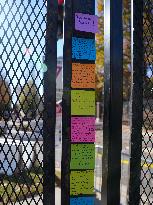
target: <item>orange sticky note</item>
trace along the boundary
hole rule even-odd
[[[71,87],[74,88],[95,88],[95,64],[87,64],[73,63],[72,66],[72,76]]]

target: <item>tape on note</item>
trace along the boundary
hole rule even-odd
[[[94,205],[95,198],[93,197],[73,197],[75,198],[70,198],[70,205]]]
[[[72,57],[73,59],[92,60],[96,60],[96,52],[95,43],[95,39],[88,39],[72,37]]]
[[[95,115],[95,91],[91,91],[77,90],[72,90],[71,93],[71,114],[74,115]]]
[[[79,13],[75,13],[75,29],[81,31],[89,32],[93,33],[97,33],[98,31],[98,17],[94,15],[85,14]]]
[[[93,144],[71,144],[71,159],[70,168],[73,169],[94,169],[95,161],[95,145]]]
[[[72,196],[88,194],[94,194],[94,170],[88,170],[84,171],[71,171],[70,178],[70,195]]]
[[[74,142],[95,142],[95,117],[72,117],[71,120],[71,141]]]
[[[71,84],[72,88],[95,88],[95,64],[87,64],[73,63],[72,66],[72,79]]]

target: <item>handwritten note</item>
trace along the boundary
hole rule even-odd
[[[72,144],[71,147],[71,159],[70,168],[73,169],[94,169],[95,161],[95,145],[93,144]]]
[[[74,115],[95,115],[95,91],[91,91],[77,90],[72,90],[71,93],[71,114]]]
[[[85,14],[81,13],[75,13],[75,29],[81,31],[89,32],[93,33],[97,33],[98,31],[98,17],[94,15]]]
[[[95,64],[87,64],[73,63],[72,66],[72,79],[71,84],[72,88],[95,88]]]
[[[80,38],[72,37],[72,58],[75,59],[93,60],[97,59],[96,58],[96,52],[95,43],[95,39],[90,39]]]
[[[71,141],[74,142],[95,142],[95,117],[72,117],[71,120]]]
[[[88,194],[94,194],[94,170],[88,170],[84,171],[71,171],[70,178],[70,195],[72,196]]]
[[[70,205],[94,205],[95,198],[93,197],[73,197],[75,198],[70,198]]]

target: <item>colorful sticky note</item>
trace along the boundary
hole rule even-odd
[[[75,59],[93,60],[97,59],[96,58],[96,52],[95,43],[95,39],[88,39],[82,38],[72,37],[72,58]]]
[[[95,91],[91,91],[77,90],[72,90],[71,93],[71,114],[74,115],[95,115]]]
[[[86,14],[80,13],[75,13],[75,29],[81,31],[89,32],[93,33],[97,33],[98,31],[98,16]]]
[[[94,169],[95,165],[95,145],[93,144],[71,144],[71,156],[70,169]]]
[[[73,63],[72,66],[72,79],[71,84],[72,88],[95,88],[95,64],[87,64]]]
[[[94,170],[87,170],[85,171],[71,171],[70,178],[70,195],[72,196],[81,195],[90,194],[94,194]]]
[[[87,196],[89,197],[76,197],[70,198],[70,205],[94,205],[95,197],[91,197]]]
[[[95,117],[72,117],[71,120],[71,141],[74,142],[95,142]]]

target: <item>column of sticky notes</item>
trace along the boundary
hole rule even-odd
[[[94,38],[80,38],[73,36],[72,39],[72,62],[71,99],[71,158],[70,167],[71,171],[70,176],[70,205],[94,205],[94,178],[95,156],[95,91],[95,61],[96,57],[95,40]],[[87,32],[96,33],[98,30],[98,18],[93,15],[79,13],[75,13],[75,29],[82,32]]]

